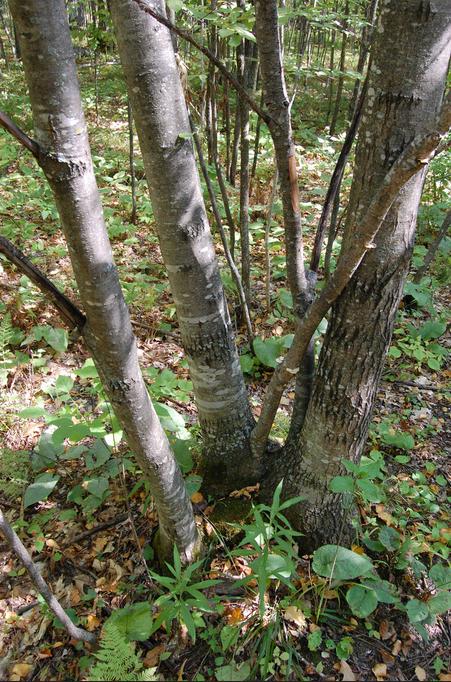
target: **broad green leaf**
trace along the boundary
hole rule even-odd
[[[428,601],[428,606],[431,614],[438,615],[445,613],[451,609],[451,592],[447,591],[440,591]]]
[[[237,640],[240,633],[240,629],[241,628],[229,625],[225,625],[220,632],[220,637],[223,651],[226,651],[231,645],[235,644]]]
[[[283,352],[283,346],[279,338],[272,338],[264,340],[259,337],[255,337],[253,344],[254,350],[257,357],[264,366],[275,368],[277,365],[277,358],[281,356]]]
[[[91,358],[88,358],[80,369],[77,370],[76,373],[79,377],[84,378],[98,378],[98,373],[93,361]]]
[[[288,579],[292,575],[293,569],[291,562],[287,559],[279,555],[274,553],[270,553],[267,558],[266,565],[266,569],[267,577],[271,579],[277,579],[284,578]]]
[[[418,330],[420,335],[424,340],[428,340],[435,339],[441,337],[445,333],[446,329],[446,324],[437,320],[429,320]]]
[[[426,603],[418,600],[419,599],[411,599],[406,605],[406,610],[410,623],[419,623],[425,620],[429,615],[429,609]]]
[[[24,507],[26,508],[33,505],[38,502],[47,499],[55,487],[60,477],[45,473],[37,477],[34,483],[28,486],[24,495]]]
[[[55,388],[58,394],[66,393],[70,392],[72,388],[74,383],[74,379],[70,376],[66,375],[60,375],[56,380],[55,384]]]
[[[448,589],[451,588],[451,567],[440,564],[436,564],[429,570],[429,575],[430,579],[434,582],[437,588],[444,588]]]
[[[113,612],[113,614],[108,618],[107,622],[113,623],[128,641],[144,641],[148,639],[152,631],[153,621],[150,604],[147,602],[140,602]]]
[[[220,682],[242,682],[248,679],[251,671],[250,663],[245,662],[240,667],[237,663],[232,663],[215,669],[215,673],[216,679]]]
[[[395,529],[387,526],[381,528],[379,532],[379,540],[384,547],[389,551],[393,552],[400,548],[401,542],[401,536]]]
[[[361,585],[353,585],[348,591],[346,595],[346,599],[354,615],[360,618],[365,618],[373,612],[376,608],[378,603],[378,599],[375,591],[368,587]]]
[[[185,484],[188,496],[191,497],[194,493],[199,491],[202,484],[202,477],[194,474],[189,476],[185,480]]]
[[[329,487],[332,492],[340,493],[345,492],[353,492],[355,487],[355,483],[353,477],[349,476],[335,476],[330,482]]]
[[[351,580],[366,574],[372,570],[373,566],[371,561],[368,557],[360,555],[344,547],[336,545],[324,545],[314,552],[312,565],[313,569],[318,575],[336,580]]]
[[[111,457],[111,452],[102,440],[98,439],[89,449],[85,456],[85,460],[88,471],[99,467],[106,463]]]
[[[172,446],[176,459],[183,473],[187,473],[192,469],[194,464],[191,454],[190,445],[190,441],[177,439],[172,445]]]
[[[58,352],[62,352],[66,351],[68,344],[68,335],[66,329],[59,328],[47,327],[43,333],[43,337],[48,344],[55,350]]]
[[[381,487],[371,481],[367,479],[357,479],[356,483],[362,494],[364,498],[370,502],[378,502],[382,501],[385,497],[384,492]]]
[[[96,478],[88,479],[86,484],[86,488],[95,498],[102,499],[105,492],[108,490],[109,486],[108,479],[101,477]]]

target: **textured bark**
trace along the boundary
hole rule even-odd
[[[197,534],[190,502],[187,496],[182,476],[173,456],[167,439],[151,403],[139,368],[136,345],[127,308],[123,298],[106,230],[98,191],[94,175],[86,127],[82,110],[73,52],[64,1],[30,0],[25,4],[17,0],[11,0],[10,5],[20,37],[25,73],[30,93],[36,141],[39,146],[39,162],[53,191],[64,232],[87,321],[83,332],[108,396],[139,464],[150,484],[160,518],[160,546],[163,555],[170,555],[175,541],[184,560],[190,560],[196,552]]]
[[[265,104],[272,118],[268,123],[274,144],[283,209],[288,282],[295,306],[303,307],[302,298],[306,299],[308,288],[304,265],[303,248],[299,204],[299,193],[297,181],[296,156],[292,132],[289,102],[284,79],[278,28],[277,0],[256,0],[256,34],[259,51],[261,76]]]
[[[258,476],[250,455],[250,435],[253,423],[207,218],[190,135],[190,129],[184,96],[179,78],[169,31],[148,14],[143,12],[133,0],[110,0],[110,6],[146,171],[160,245],[176,307],[183,345],[187,355],[203,437],[204,453],[204,477],[207,487],[227,491]],[[153,0],[150,6],[159,13],[165,9],[161,0]]]
[[[365,444],[373,406],[386,352],[389,346],[395,317],[409,265],[414,239],[417,214],[426,168],[412,176],[398,194],[375,239],[375,248],[368,251],[353,278],[334,305],[320,358],[308,411],[298,445],[287,449],[286,494],[306,495],[307,500],[293,511],[293,520],[306,534],[306,544],[312,546],[326,542],[349,539],[345,507],[341,496],[328,492],[329,479],[342,472],[342,459],[359,461]],[[415,137],[425,135],[433,128],[441,107],[450,51],[451,7],[447,0],[382,0],[367,97],[357,151],[355,171],[342,253],[348,253],[359,237],[362,221],[396,159],[404,152]]]
[[[286,88],[283,68],[282,47],[278,25],[278,13],[277,0],[256,0],[256,35],[259,48],[261,76],[265,103],[272,117],[269,127],[274,144],[283,210],[285,237],[287,280],[292,295],[295,313],[300,317],[304,315],[312,298],[315,278],[310,282],[305,270],[295,147],[292,132],[290,108]],[[309,344],[301,360],[296,383],[295,412],[291,437],[294,437],[302,425],[309,401],[314,369],[313,344]]]

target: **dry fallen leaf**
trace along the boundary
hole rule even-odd
[[[161,654],[165,651],[165,644],[161,644],[154,647],[148,651],[144,659],[143,658],[143,663],[146,668],[151,668],[157,666],[159,663]]]
[[[300,631],[306,630],[307,626],[307,622],[304,613],[300,609],[295,606],[291,605],[286,608],[284,612],[284,616],[286,620],[294,622],[298,627]]]
[[[387,667],[385,664],[379,663],[372,668],[372,671],[378,681],[382,681],[386,678],[387,672]]]
[[[451,682],[451,673],[441,673],[443,674],[439,674],[438,678],[440,681],[441,682]]]
[[[17,679],[22,679],[28,676],[28,675],[31,671],[33,667],[31,664],[25,663],[18,663],[13,666],[11,673],[19,678]]]
[[[355,682],[356,678],[351,668],[347,662],[341,659],[339,671],[340,673],[343,677],[343,682]]]
[[[226,614],[227,620],[229,625],[234,625],[244,620],[244,614],[240,607],[234,607],[227,611]]]
[[[382,520],[389,526],[393,524],[393,518],[391,514],[386,510],[384,505],[383,504],[379,504],[375,506],[377,516]]]
[[[201,492],[196,492],[191,495],[191,499],[192,503],[196,504],[200,504],[204,499],[204,498]]]
[[[415,668],[415,673],[417,677],[420,682],[424,682],[425,681],[427,677],[426,672],[422,667],[417,665]]]
[[[99,620],[95,614],[89,614],[87,618],[87,623],[86,627],[88,631],[92,631],[101,625],[101,621]]]

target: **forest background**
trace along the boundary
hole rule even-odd
[[[140,155],[108,10],[103,4],[70,3],[68,9],[92,151],[108,231],[152,401],[183,473],[204,545],[202,559],[183,569],[183,537],[169,577],[158,572],[151,540],[158,521],[149,488],[123,438],[123,431],[77,332],[68,334],[55,311],[24,273],[24,257],[10,245],[15,244],[43,275],[74,301],[79,299],[51,190],[27,151],[2,132],[2,286],[4,290],[1,329],[3,399],[2,508],[75,622],[96,635],[104,625],[96,669],[90,644],[68,643],[46,606],[35,604],[16,557],[4,553],[3,648],[11,651],[4,664],[13,679],[59,677],[69,664],[73,678],[104,679],[113,651],[120,650],[114,679],[132,678],[244,679],[301,676],[353,679],[359,673],[381,679],[394,674],[446,677],[447,624],[441,616],[449,607],[447,487],[443,427],[446,416],[446,276],[449,217],[449,154],[445,149],[431,161],[423,193],[411,279],[406,283],[364,457],[351,452],[321,483],[320,500],[356,502],[363,529],[346,540],[342,521],[331,529],[320,514],[326,542],[309,561],[307,535],[298,537],[282,513],[292,508],[280,500],[279,467],[269,477],[269,507],[257,500],[260,478],[241,465],[251,434],[231,453],[230,470],[217,470],[227,439],[196,420],[193,387],[153,222],[161,207],[149,201],[144,177],[149,167]],[[168,16],[199,45],[179,37],[177,65],[196,134],[184,129],[176,146],[200,150],[202,185],[212,229],[252,413],[249,419],[243,402],[237,405],[241,433],[260,416],[265,386],[290,344],[305,303],[290,274],[290,234],[297,238],[301,218],[306,260],[319,276],[318,290],[336,269],[343,227],[349,219],[353,161],[333,174],[335,162],[351,144],[358,125],[377,3],[288,2],[280,6],[277,32],[260,6],[260,46],[266,28],[283,49],[286,84],[266,78],[263,55],[258,69],[253,5],[168,3]],[[20,60],[20,43],[7,7],[2,6],[3,124],[11,132],[10,118],[33,137],[30,107]],[[291,440],[291,460],[303,428],[302,387],[289,385],[272,428],[269,456]],[[279,161],[292,157],[291,121],[284,119],[285,148],[274,162],[274,117],[278,83],[291,115],[298,164],[297,177]],[[326,334],[327,318],[317,328],[310,356],[317,361]],[[334,425],[341,448],[351,427],[344,410]],[[318,222],[327,224],[330,237],[321,257],[318,248]],[[210,468],[204,454],[211,442],[222,442]],[[238,485],[216,490],[235,474]],[[369,355],[378,341],[367,332]],[[227,71],[215,72],[212,53]],[[379,376],[370,377],[375,398]],[[275,167],[281,169],[278,199]],[[154,179],[164,171],[155,160]],[[141,642],[136,653],[127,642]],[[11,268],[11,253],[20,269]]]

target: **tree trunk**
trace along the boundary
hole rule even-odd
[[[25,73],[29,88],[38,150],[37,157],[54,194],[87,320],[83,332],[108,396],[139,464],[151,487],[159,514],[161,556],[170,556],[175,541],[184,560],[191,561],[197,550],[197,531],[181,473],[175,461],[165,434],[151,403],[138,363],[136,344],[112,255],[93,169],[64,0],[49,3],[45,0],[10,0],[10,6],[19,35],[22,50]]]
[[[250,454],[250,438],[253,422],[207,218],[191,140],[187,111],[169,31],[141,9],[133,0],[110,0],[110,6],[146,172],[160,245],[176,307],[183,345],[187,355],[202,432],[204,456],[204,481],[209,489],[225,492],[259,477]],[[152,0],[151,7],[160,13],[165,11],[162,0]]]
[[[305,495],[307,500],[293,511],[292,521],[306,533],[305,544],[309,547],[351,538],[346,509],[341,496],[328,491],[330,479],[341,472],[343,459],[359,460],[365,445],[373,406],[386,352],[390,344],[394,320],[408,270],[414,240],[417,212],[425,175],[425,168],[410,179],[398,195],[379,230],[374,248],[368,252],[351,281],[334,305],[321,354],[306,418],[297,446],[287,448],[285,462],[285,495]],[[342,253],[346,253],[358,237],[360,224],[372,200],[390,168],[412,139],[433,129],[442,104],[451,43],[451,7],[447,0],[425,2],[418,0],[383,0],[374,49],[374,55],[356,157],[356,163]]]

